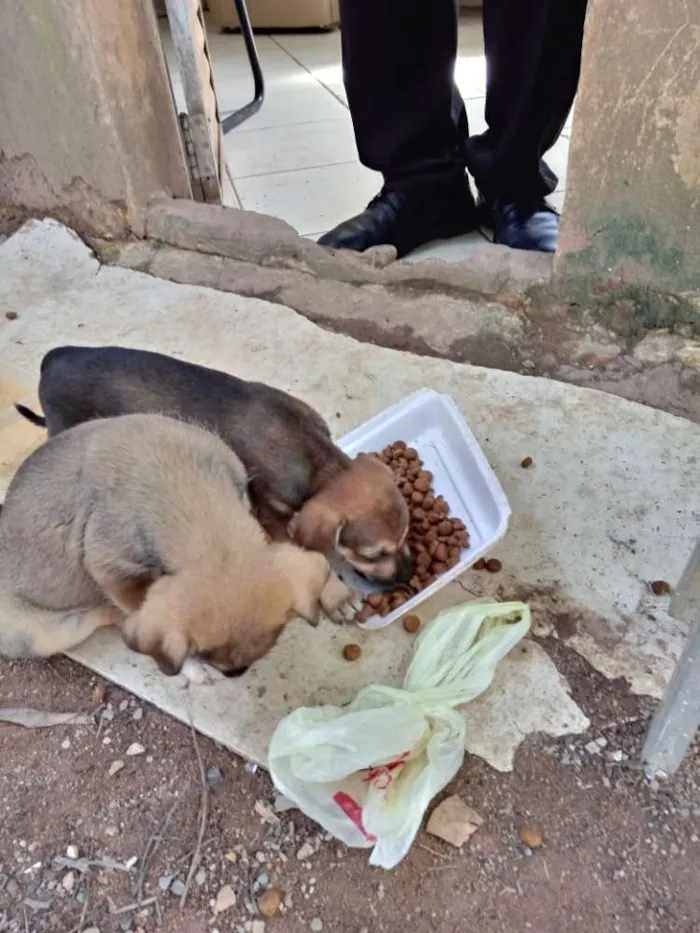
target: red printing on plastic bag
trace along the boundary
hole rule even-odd
[[[366,783],[371,784],[381,791],[387,790],[393,781],[397,772],[410,756],[410,751],[406,751],[392,761],[380,766],[371,766],[366,769],[366,776],[362,779]],[[342,791],[339,791],[331,798],[370,843],[376,843],[377,838],[367,833],[363,824],[361,805],[350,795]]]
[[[367,775],[363,780],[367,783],[372,784],[380,790],[386,790],[391,784],[395,776],[395,772],[400,768],[410,755],[410,751],[406,751],[396,759],[386,764],[379,766],[371,766],[366,769]]]
[[[369,843],[377,843],[377,838],[367,833],[364,827],[362,819],[362,809],[355,799],[344,792],[340,791],[333,796],[334,801],[362,834]]]

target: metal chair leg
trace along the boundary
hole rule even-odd
[[[698,542],[671,601],[670,615],[691,622],[691,629],[687,643],[674,671],[664,697],[653,718],[642,751],[643,762],[651,773],[673,774],[679,767],[700,725],[700,542]]]
[[[682,656],[677,665],[665,695],[652,720],[644,745],[642,755],[644,763],[652,774],[661,773],[668,775],[676,773],[700,725],[700,620],[692,632]]]
[[[225,117],[221,123],[223,133],[225,134],[255,114],[260,108],[264,99],[264,80],[252,30],[245,0],[234,0],[246,49],[254,80],[254,95],[252,101]]]

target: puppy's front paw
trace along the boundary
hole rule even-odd
[[[348,623],[354,620],[362,605],[361,597],[340,580],[335,574],[331,574],[320,596],[320,603],[323,610],[333,623],[339,624]]]
[[[187,682],[188,685],[212,685],[225,678],[222,674],[210,665],[200,659],[193,657],[188,657],[185,661],[180,672]]]

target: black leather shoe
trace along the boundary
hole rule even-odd
[[[479,200],[479,212],[484,224],[493,230],[494,242],[515,249],[548,252],[555,252],[558,240],[560,219],[558,213],[543,199],[531,201],[510,201],[506,199],[498,199],[491,201]]]
[[[328,247],[362,252],[374,246],[389,244],[396,247],[399,259],[431,240],[452,238],[469,232],[476,228],[476,209],[466,177],[463,182],[446,186],[400,191],[385,188],[373,199],[362,213],[340,224],[318,240],[319,244]]]

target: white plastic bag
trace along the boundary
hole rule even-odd
[[[466,729],[464,717],[453,709],[483,693],[491,683],[497,663],[523,638],[530,628],[530,609],[523,603],[470,603],[442,612],[417,639],[414,656],[401,689],[377,685],[366,686],[347,707],[298,708],[279,723],[270,743],[268,764],[276,788],[338,839],[353,847],[374,847],[369,863],[386,868],[395,867],[408,852],[430,800],[453,778],[463,762]]]

